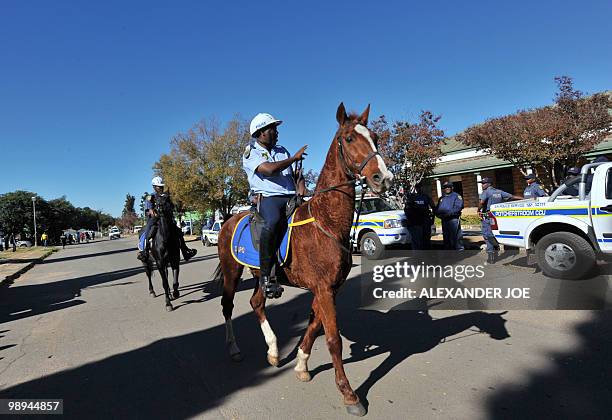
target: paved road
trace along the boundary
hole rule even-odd
[[[245,279],[235,301],[234,326],[245,360],[239,364],[230,363],[224,349],[224,328],[217,288],[208,283],[217,262],[216,249],[198,246],[198,257],[181,267],[181,294],[172,313],[165,312],[162,297],[152,298],[147,293],[146,278],[135,257],[135,239],[126,238],[67,247],[26,273],[9,288],[0,289],[0,398],[64,398],[66,415],[72,418],[277,418],[310,419],[348,418],[334,384],[333,371],[323,337],[318,338],[309,364],[314,378],[309,384],[295,381],[293,371],[295,348],[304,329],[311,299],[308,293],[293,288],[286,291],[282,299],[269,305],[268,316],[278,337],[282,360],[280,368],[267,367],[265,342],[248,303],[253,280]],[[349,280],[338,300],[339,322],[344,340],[344,357],[349,378],[369,410],[368,418],[380,419],[414,418],[418,419],[532,418],[561,417],[602,418],[612,411],[610,394],[612,317],[609,311],[512,311],[499,316],[482,312],[432,311],[426,314],[409,311],[378,312],[359,308],[359,256]],[[158,294],[162,291],[158,275],[155,279]]]

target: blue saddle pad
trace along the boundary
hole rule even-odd
[[[233,258],[239,263],[248,267],[258,269],[260,268],[259,253],[254,247],[251,235],[250,222],[250,213],[246,213],[239,221],[236,225],[232,235],[231,248]],[[277,253],[278,259],[281,266],[287,261],[289,250],[289,246],[292,228],[292,224],[295,213],[287,220],[288,227]]]

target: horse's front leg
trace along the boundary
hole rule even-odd
[[[313,301],[308,326],[298,349],[297,358],[297,363],[294,370],[298,379],[303,382],[307,382],[311,380],[311,376],[309,372],[307,363],[311,353],[314,342],[320,330],[322,323],[321,319],[319,315],[319,310],[316,297]]]
[[[166,304],[166,310],[169,312],[173,310],[174,309],[171,303],[169,286],[168,277],[168,268],[166,264],[165,266],[161,267],[159,267],[159,272],[162,279],[162,284],[164,289]]]
[[[336,384],[343,397],[348,413],[353,415],[362,416],[366,414],[366,410],[351,387],[344,370],[342,358],[342,341],[338,330],[334,295],[331,290],[326,290],[314,297],[317,299],[321,318],[325,332],[327,343],[335,370],[336,378]]]
[[[279,353],[277,343],[277,339],[265,315],[265,298],[263,292],[259,286],[259,279],[257,279],[254,291],[250,301],[252,307],[259,321],[266,343],[268,347],[267,356],[268,363],[275,367],[279,365]]]

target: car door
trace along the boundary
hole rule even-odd
[[[603,252],[612,253],[612,165],[605,165],[607,166],[597,168],[593,181],[593,186],[591,192],[592,220],[595,233],[600,248]]]

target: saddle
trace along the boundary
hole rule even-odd
[[[264,220],[255,207],[252,207],[248,214],[244,215],[238,222],[232,235],[231,246],[232,254],[235,260],[241,264],[251,268],[259,269],[259,253],[260,239],[264,224]],[[287,221],[287,229],[283,237],[277,252],[277,260],[281,267],[287,264],[289,256],[289,246],[294,217],[296,209],[304,202],[300,197],[296,196],[288,201],[285,214]]]

